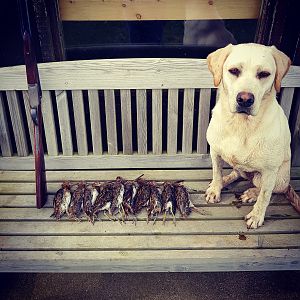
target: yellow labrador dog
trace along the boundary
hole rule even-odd
[[[252,180],[254,187],[245,191],[241,197],[243,202],[249,202],[256,201],[252,211],[245,217],[248,228],[257,228],[263,224],[266,210],[272,193],[281,193],[286,192],[290,179],[290,133],[287,119],[276,99],[276,92],[280,91],[281,81],[288,70],[291,63],[290,59],[274,46],[269,47],[253,43],[249,44],[229,45],[210,54],[207,59],[209,69],[213,75],[214,83],[219,89],[219,98],[213,110],[212,118],[207,131],[207,139],[210,146],[213,169],[213,179],[206,193],[206,201],[211,203],[220,201],[221,189],[241,177]],[[222,177],[222,164],[224,160],[234,169],[229,175]]]

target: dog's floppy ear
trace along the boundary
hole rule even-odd
[[[225,47],[217,50],[208,55],[207,60],[208,67],[209,69],[213,75],[214,80],[214,84],[216,87],[220,84],[222,76],[224,62],[230,53],[232,49],[233,46],[234,45],[230,44]]]
[[[275,89],[278,94],[280,92],[281,82],[283,77],[284,77],[288,70],[291,64],[291,61],[289,57],[285,54],[279,50],[274,46],[271,46],[272,54],[275,60],[276,66],[275,84]]]

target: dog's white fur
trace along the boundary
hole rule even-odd
[[[273,192],[278,193],[285,192],[289,184],[290,178],[290,133],[287,119],[276,99],[276,91],[279,92],[282,78],[287,72],[291,62],[289,58],[275,47],[271,47],[255,44],[245,44],[235,45],[231,44],[210,54],[207,59],[208,66],[214,77],[214,84],[219,87],[219,95],[218,100],[213,110],[212,118],[207,131],[207,140],[210,145],[213,170],[213,179],[205,194],[207,202],[219,202],[222,188],[241,177],[252,180],[255,187],[247,190],[241,197],[242,201],[247,202],[257,201],[252,210],[245,218],[249,228],[257,228],[263,224],[266,210]],[[241,92],[253,93],[255,99],[250,114],[237,112],[237,94]],[[224,160],[234,169],[230,175],[222,177],[222,164]],[[257,75],[261,71],[270,72],[268,77],[259,79]],[[234,68],[241,70],[239,76],[232,75],[228,70]]]

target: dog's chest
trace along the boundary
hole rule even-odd
[[[224,161],[234,168],[242,171],[249,172],[257,171],[257,170],[261,164],[261,161],[264,150],[261,146],[259,142],[254,138],[248,138],[244,136],[223,134],[217,139],[212,139],[210,144],[213,149],[221,156]]]

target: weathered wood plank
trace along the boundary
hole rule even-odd
[[[188,169],[211,168],[211,162],[210,155],[206,154],[196,154],[186,155],[182,154],[172,155],[122,155],[104,155],[99,157],[95,155],[81,156],[76,155],[70,156],[65,156],[61,155],[57,156],[49,156],[45,155],[46,170],[72,170],[87,169],[91,170],[112,169],[168,169]],[[34,159],[32,155],[25,157],[0,157],[0,164],[3,170],[34,170]]]
[[[212,169],[184,169],[179,171],[177,170],[145,170],[141,169],[139,170],[77,170],[79,171],[68,170],[46,171],[47,182],[69,180],[73,181],[80,180],[112,180],[121,175],[123,177],[129,179],[134,179],[143,174],[145,179],[162,181],[167,180],[186,180],[190,181],[211,180],[212,178]],[[12,171],[0,170],[0,182],[28,182],[36,180],[34,171]],[[291,179],[300,179],[299,167],[291,168]],[[223,169],[223,175],[228,175],[231,171],[231,169]]]
[[[280,104],[283,109],[285,114],[287,118],[288,119],[289,119],[291,108],[293,100],[294,90],[296,89],[292,88],[284,87],[281,96]]]
[[[103,152],[102,143],[101,122],[99,99],[98,90],[88,90],[89,108],[90,114],[91,130],[92,136],[93,154],[96,155],[101,155]]]
[[[121,103],[122,133],[123,153],[124,154],[131,154],[133,153],[132,142],[132,124],[131,103],[131,95],[130,90],[126,89],[127,90],[120,90]]]
[[[0,272],[7,272],[101,272],[175,272],[180,272],[245,271],[290,270],[300,270],[300,249],[292,249],[288,250],[284,249],[235,249],[214,251],[210,250],[179,250],[161,251],[157,250],[149,251],[47,251],[0,251]]]
[[[106,90],[104,91],[105,103],[106,127],[107,127],[107,135],[108,153],[114,155],[118,153],[117,135],[116,122],[116,118],[115,99],[114,90]]]
[[[209,234],[230,234],[234,235],[243,234],[249,235],[260,234],[290,233],[300,233],[300,219],[280,219],[275,220],[267,220],[263,226],[257,229],[249,230],[246,228],[244,220],[199,220],[187,221],[181,220],[178,226],[174,226],[171,221],[163,225],[159,222],[154,225],[145,221],[139,221],[135,224],[128,222],[122,226],[114,226],[110,221],[96,222],[93,227],[89,222],[72,223],[68,222],[45,221],[41,222],[31,221],[16,221],[12,222],[8,221],[1,221],[0,231],[0,235],[37,235],[41,236],[54,235],[70,235],[75,236],[88,235],[101,236],[140,235],[148,236],[149,235],[168,235]]]
[[[45,156],[46,170],[63,169],[117,169],[146,168],[150,169],[173,168],[192,168],[190,169],[199,168],[207,168],[211,167],[211,160],[209,154],[200,154],[184,155],[180,154],[176,155],[122,155],[112,155],[94,156],[96,155],[80,156],[76,155],[70,156],[65,156],[61,155],[52,157],[53,156]],[[25,158],[19,157],[0,157],[0,163],[2,169],[11,170],[34,170],[34,158],[30,156]]]
[[[222,0],[214,3],[205,1],[193,0],[186,2],[178,0],[171,0],[159,1],[155,0],[149,1],[126,1],[126,4],[120,5],[120,1],[101,1],[81,0],[73,2],[65,0],[60,0],[60,12],[63,20],[70,21],[113,20],[200,20],[217,19],[221,15],[223,19],[254,19],[258,18],[261,1],[258,0],[252,1],[251,4],[246,1],[229,0]]]
[[[2,155],[3,156],[12,156],[13,152],[11,141],[11,138],[7,121],[7,118],[4,105],[4,101],[2,93],[0,93],[0,144]]]
[[[31,116],[31,110],[29,102],[29,96],[28,91],[22,91],[23,99],[25,110],[25,111],[27,122],[29,133],[30,138],[31,148],[34,149],[34,125]]]
[[[212,76],[207,67],[206,59],[164,58],[137,58],[135,59],[112,59],[68,61],[38,64],[42,90],[109,89],[157,89],[164,88],[168,89],[177,88],[214,88]],[[25,90],[28,88],[26,79],[25,66],[20,66],[0,68],[0,90]],[[287,75],[283,78],[282,87],[300,87],[300,66],[291,66]]]
[[[66,91],[55,91],[56,99],[58,114],[60,131],[62,146],[63,155],[68,156],[74,155],[73,154],[73,147],[71,129],[70,123],[70,119],[68,103],[67,95]]]
[[[178,121],[178,89],[169,89],[168,92],[168,119],[167,146],[167,153],[170,154],[176,154],[177,152],[177,141]]]
[[[34,194],[35,192],[34,186],[35,186],[34,182],[17,182],[13,183],[9,182],[0,182],[0,194]],[[185,181],[185,186],[193,192],[205,192],[207,188],[210,181]],[[230,189],[231,192],[238,192],[236,193],[242,192],[248,188],[252,185],[247,181],[239,181],[241,182],[233,183]],[[53,193],[57,191],[61,182],[49,182],[47,185],[47,189],[48,193]],[[300,180],[291,180],[291,184],[294,188],[297,192],[300,188]],[[225,189],[226,192],[229,189]]]
[[[193,211],[187,220],[241,220],[252,210],[252,206],[243,206],[239,208],[232,206],[206,206],[201,209],[207,214],[200,214]],[[26,220],[30,221],[37,220],[46,220],[50,221],[51,220],[50,216],[53,212],[53,208],[43,208],[42,210],[38,210],[34,208],[23,207],[21,208],[0,208],[0,220],[13,220],[18,221]],[[288,205],[279,205],[275,206],[268,206],[266,214],[266,219],[270,218],[275,219],[290,219],[300,219],[299,214],[294,210],[292,206]],[[147,215],[144,209],[137,217],[138,220],[147,220]],[[163,216],[161,215],[157,217],[157,222],[162,220]],[[70,222],[67,217],[63,217],[61,222],[65,221]],[[172,216],[168,214],[167,219],[171,222]],[[181,222],[179,214],[177,213],[178,222]],[[130,222],[133,220],[131,215],[129,217]],[[101,215],[101,218],[108,220],[107,218]],[[82,220],[87,220],[83,215]]]
[[[147,105],[146,90],[136,90],[136,96],[137,116],[137,130],[138,150],[138,154],[147,154]]]
[[[183,118],[183,127],[182,148],[182,152],[185,154],[191,154],[192,152],[193,129],[194,105],[194,94],[195,90],[193,89],[185,89],[184,92],[184,97]]]
[[[4,195],[0,195],[0,207],[35,207],[35,195],[31,194],[19,195],[13,195],[6,194]],[[205,194],[201,193],[194,193],[190,194],[190,198],[193,204],[197,206],[224,206],[233,205],[233,201],[237,201],[235,195],[231,193],[223,193],[221,202],[217,204],[207,204],[205,198]],[[280,204],[281,205],[290,204],[284,195],[278,194],[272,194],[270,205],[276,205]],[[55,194],[49,194],[47,198],[47,202],[46,202],[44,207],[52,207],[53,199]],[[241,202],[240,206],[248,206],[252,204],[242,204]]]
[[[159,90],[155,89],[153,90],[152,91],[152,139],[153,143],[152,146],[153,150],[153,154],[161,154],[162,152],[162,90]]]
[[[72,91],[72,99],[74,115],[75,125],[76,136],[78,152],[79,155],[87,155],[88,153],[87,137],[86,128],[85,115],[83,99],[82,91],[80,90],[76,90]]]
[[[199,106],[198,127],[197,149],[197,153],[207,153],[207,146],[206,133],[208,126],[209,123],[210,109],[211,89],[201,89],[200,91]]]
[[[16,92],[17,91],[8,91],[6,92],[8,105],[10,113],[10,118],[11,118],[14,135],[17,149],[17,152],[19,156],[28,156],[29,154],[28,147],[25,130],[24,123],[21,110],[20,101]]]
[[[43,91],[43,95],[41,109],[42,107],[43,120],[45,132],[46,141],[47,145],[48,155],[52,156],[56,156],[58,155],[58,151],[57,136],[54,117],[53,106],[51,98],[50,91]]]
[[[158,235],[136,236],[120,236],[116,237],[104,236],[88,236],[84,235],[79,237],[69,236],[30,236],[30,240],[27,236],[0,236],[0,246],[2,250],[24,250],[28,251],[33,250],[59,250],[116,250],[178,250],[205,249],[212,248],[221,249],[228,248],[232,249],[237,248],[241,249],[272,248],[296,248],[300,247],[300,234],[265,234],[260,236],[254,235],[246,235],[246,239],[239,239],[239,235],[190,235],[182,236],[170,235],[167,237]]]

